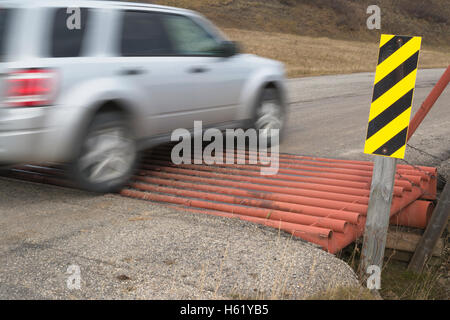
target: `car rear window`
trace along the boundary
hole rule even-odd
[[[55,10],[51,33],[50,54],[51,57],[79,57],[82,53],[83,42],[87,32],[86,31],[88,25],[89,13],[89,9],[85,8],[72,9],[70,8],[60,8]]]
[[[11,15],[11,9],[0,8],[0,60],[3,60],[3,58],[6,52],[6,43],[7,29]]]
[[[158,14],[149,12],[129,11],[124,11],[123,14],[121,40],[120,48],[122,56],[150,56],[167,55],[172,54],[172,48],[166,32],[159,18]]]

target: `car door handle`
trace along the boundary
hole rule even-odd
[[[204,73],[209,71],[209,69],[205,67],[193,67],[188,69],[188,73]]]
[[[119,71],[120,75],[124,75],[128,76],[135,75],[140,75],[146,73],[146,70],[141,68],[136,68],[134,69],[126,69]]]

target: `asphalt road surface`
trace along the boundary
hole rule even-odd
[[[373,157],[363,153],[373,87],[374,73],[360,73],[359,74],[328,76],[288,80],[289,96],[291,103],[286,137],[280,149],[281,152],[337,158],[360,160],[369,160]],[[444,161],[450,159],[450,88],[447,88],[443,93],[420,126],[412,137],[409,143],[412,147],[407,147],[405,160],[414,164],[438,166]],[[430,69],[428,70],[419,70],[413,104],[413,113],[417,110],[442,74],[445,69]]]
[[[234,298],[302,298],[333,287],[358,284],[355,275],[347,264],[317,248],[283,233],[237,220],[220,218],[170,209],[157,204],[110,195],[99,196],[81,191],[0,178],[0,299],[36,298],[65,299],[109,299],[124,298],[137,299]],[[290,111],[286,138],[281,147],[280,151],[298,154],[351,159],[371,159],[362,153],[368,117],[373,80],[373,73],[306,78],[289,80]],[[450,157],[450,92],[448,88],[411,140],[411,145],[423,151],[407,148],[407,161],[425,165],[439,165]],[[419,72],[414,101],[415,111],[444,70],[425,70]],[[78,275],[73,273],[79,267],[80,290],[76,289]]]

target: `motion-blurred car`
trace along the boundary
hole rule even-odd
[[[204,127],[231,128],[283,129],[285,107],[284,68],[280,62],[238,52],[237,46],[231,42],[206,19],[197,13],[187,10],[169,7],[126,2],[46,0],[0,1],[0,164],[6,165],[23,163],[50,162],[67,163],[71,177],[80,187],[97,192],[115,191],[124,184],[132,173],[140,151],[169,140],[172,130],[179,128],[192,129],[194,120],[201,120]]]

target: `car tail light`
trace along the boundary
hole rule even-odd
[[[14,107],[32,107],[50,105],[53,101],[56,90],[56,72],[51,69],[40,69],[28,69],[16,71],[9,73],[6,78],[6,83],[4,97],[4,102],[7,106]]]

